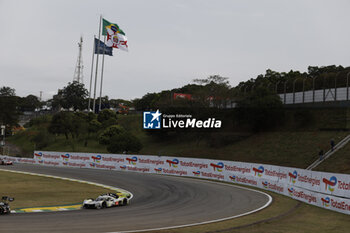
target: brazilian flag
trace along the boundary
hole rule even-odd
[[[103,26],[102,35],[106,35],[105,36],[109,33],[107,33],[107,29],[113,30],[114,34],[118,34],[117,33],[125,36],[125,33],[120,29],[118,25],[114,23],[110,23],[110,22],[104,19],[103,20]]]

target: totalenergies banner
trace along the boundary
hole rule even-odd
[[[26,158],[14,157],[2,155],[0,155],[0,159],[2,159],[6,161],[11,161],[15,163],[22,163],[35,164],[38,162],[31,158]]]
[[[189,176],[228,181],[239,180],[244,183],[243,178],[250,181],[257,180],[258,186],[266,187],[261,182],[278,183],[281,187],[284,185],[290,185],[312,191],[340,197],[350,198],[350,175],[320,172],[294,168],[262,164],[217,160],[176,157],[139,155],[111,154],[78,153],[72,152],[57,152],[35,151],[34,156],[34,161],[39,164],[58,166],[62,166],[86,168],[106,169],[165,174],[172,175]],[[247,184],[253,185],[254,181]]]
[[[135,172],[150,173],[192,177],[224,181],[233,183],[246,185],[259,188],[281,194],[303,202],[346,214],[350,214],[350,175],[320,172],[294,168],[261,164],[219,160],[176,157],[160,156],[138,155],[112,154],[88,153],[62,152],[34,151],[34,159],[0,156],[1,158],[15,162],[37,164],[53,166],[101,169],[130,171]]]

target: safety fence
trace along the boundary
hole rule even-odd
[[[35,151],[33,160],[29,158],[6,157],[6,159],[14,162],[23,163],[38,164],[50,166],[102,169],[161,174],[209,179],[223,181],[255,187],[281,194],[312,205],[346,214],[350,214],[350,175],[312,171],[303,169],[252,163],[218,160],[175,157],[139,155],[111,154],[77,153],[73,152],[59,152]]]
[[[350,97],[350,93],[349,92],[350,88],[343,87],[341,88],[331,88],[315,90],[309,90],[309,91],[286,93],[278,94],[283,104],[294,104],[311,103],[320,102],[341,101],[349,101]]]

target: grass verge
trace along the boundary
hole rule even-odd
[[[79,183],[72,181],[62,180],[54,178],[43,177],[32,175],[12,173],[13,172],[0,171],[0,196],[7,196],[14,197],[15,201],[11,203],[11,209],[30,207],[64,205],[76,203],[82,203],[83,200],[90,197],[95,197],[103,193],[110,192],[110,190],[92,185]]]
[[[338,173],[343,173],[350,174],[350,143],[346,145],[326,160],[324,161],[317,167],[313,170],[320,171]]]
[[[345,233],[349,232],[350,226],[350,216],[343,214],[327,210],[317,207],[301,203],[288,197],[270,192],[264,191],[273,197],[273,203],[268,207],[256,213],[235,219],[209,224],[201,225],[193,227],[181,228],[169,230],[162,230],[156,232],[169,233],[179,233],[183,232],[190,233],[217,233],[221,232],[230,233],[311,233],[315,232],[320,233]],[[278,216],[282,215],[287,214],[279,219]],[[249,226],[248,225],[252,223],[258,223]],[[299,207],[295,208],[298,205],[299,203]]]

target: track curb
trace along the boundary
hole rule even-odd
[[[10,172],[14,173],[30,175],[43,177],[50,178],[65,180],[75,182],[92,185],[104,188],[109,189],[116,192],[122,192],[130,194],[130,201],[133,197],[133,194],[130,192],[126,190],[119,188],[111,186],[93,182],[82,180],[62,177],[50,175],[45,174],[28,172],[11,170],[5,169],[0,169],[0,171]],[[66,205],[51,206],[43,207],[33,207],[11,210],[11,213],[30,213],[47,212],[68,211],[81,209],[82,205],[80,204],[70,204]]]

